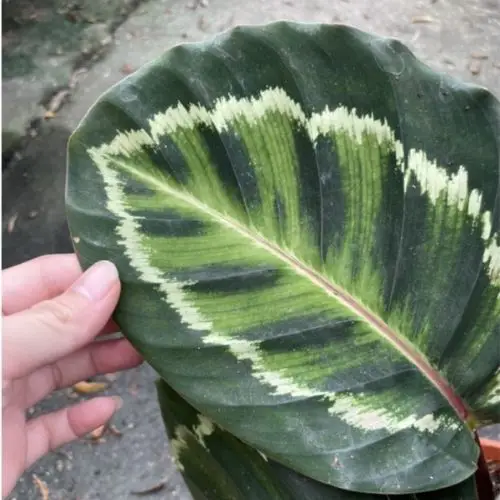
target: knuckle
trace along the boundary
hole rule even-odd
[[[51,327],[58,326],[66,326],[72,323],[75,316],[74,308],[69,304],[60,300],[52,300],[50,301],[44,301],[38,305],[38,315],[41,321]]]
[[[64,386],[64,376],[60,366],[57,362],[56,362],[51,365],[51,371],[53,386],[53,390],[57,390],[63,388]]]

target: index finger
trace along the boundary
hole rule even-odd
[[[2,271],[2,311],[4,315],[9,315],[29,308],[39,302],[54,298],[62,293],[71,286],[82,273],[76,254],[52,254],[35,258],[31,260]]]

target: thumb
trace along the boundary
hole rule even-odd
[[[13,379],[21,377],[44,365],[51,363],[91,342],[98,334],[108,321],[118,301],[120,290],[120,284],[116,267],[111,262],[101,261],[90,268],[63,294],[53,299],[41,302],[29,309],[4,317],[3,324],[4,379]]]

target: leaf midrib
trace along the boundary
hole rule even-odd
[[[315,270],[304,263],[294,255],[268,240],[255,229],[251,230],[226,214],[222,214],[207,205],[186,191],[181,191],[171,187],[168,183],[132,168],[127,164],[115,158],[105,158],[143,182],[194,207],[202,212],[207,214],[217,222],[231,229],[277,257],[299,275],[303,276],[321,288],[324,292],[333,297],[365,322],[394,347],[427,378],[448,402],[462,421],[467,423],[474,419],[471,410],[437,369],[434,369],[423,353],[418,350],[409,340],[392,329],[372,311],[359,302],[344,289],[328,280]]]

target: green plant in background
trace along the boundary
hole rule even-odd
[[[396,41],[379,38],[348,27],[280,22],[258,27],[238,27],[206,43],[179,45],[105,93],[82,121],[69,142],[67,198],[68,220],[83,267],[106,257],[118,265],[124,288],[115,318],[125,334],[160,375],[159,396],[174,455],[196,499],[310,499],[369,500],[378,498],[487,500],[493,496],[477,472],[480,453],[474,430],[489,422],[500,422],[500,104],[485,90],[433,72]]]

